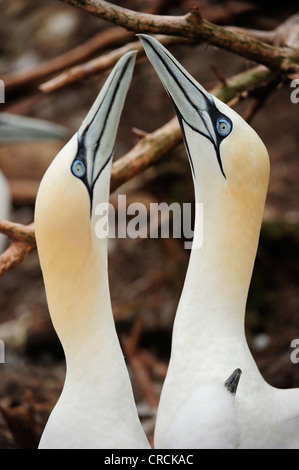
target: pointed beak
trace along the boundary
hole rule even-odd
[[[102,171],[108,163],[112,160],[115,141],[121,114],[124,104],[126,96],[132,77],[136,55],[136,51],[131,51],[123,56],[114,67],[106,81],[98,96],[79,129],[78,134],[78,149],[77,154],[73,163],[73,173],[83,180],[89,191],[92,201],[93,188]]]
[[[187,126],[208,139],[213,145],[215,149],[222,173],[224,174],[219,153],[220,140],[216,128],[221,114],[215,104],[213,96],[208,93],[182,66],[170,53],[170,52],[155,39],[149,35],[139,34],[138,36],[150,61],[155,69],[158,75],[173,103],[181,126],[188,154],[188,143],[185,136],[185,126]],[[193,158],[189,155],[191,163]]]
[[[225,382],[225,384],[224,384],[228,391],[234,395],[236,394],[237,389],[240,378],[242,373],[241,369],[236,369],[231,375]]]
[[[214,104],[212,96],[198,83],[194,79],[169,52],[168,50],[155,39],[147,34],[138,35],[148,57],[175,106],[178,116],[186,122],[191,128],[195,126],[204,135],[210,139],[216,140],[216,138],[209,113],[210,106]]]

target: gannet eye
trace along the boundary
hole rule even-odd
[[[86,168],[84,163],[80,160],[75,160],[72,165],[72,172],[75,176],[79,178],[83,178],[86,172]]]
[[[230,122],[227,120],[223,118],[222,118],[218,120],[217,125],[217,129],[218,133],[222,136],[227,136],[230,132],[232,127]]]

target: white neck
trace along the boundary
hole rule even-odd
[[[82,241],[81,250],[77,249],[67,264],[57,256],[51,260],[50,269],[43,269],[45,283],[49,308],[52,320],[65,352],[67,368],[67,380],[75,383],[79,380],[89,381],[91,379],[101,387],[109,382],[110,371],[118,366],[122,368],[123,360],[115,329],[111,307],[107,271],[107,261],[105,251],[105,241],[101,240],[102,250],[96,255],[92,247],[93,239]],[[95,393],[95,389],[91,387],[88,389]]]
[[[53,271],[44,274],[48,303],[53,323],[64,349],[66,360],[66,379],[61,396],[50,418],[43,436],[42,445],[58,447],[76,448],[111,447],[120,448],[125,447],[132,448],[147,447],[148,443],[139,421],[129,377],[116,332],[111,309],[106,262],[106,257],[100,255],[94,259],[92,250],[85,250],[84,260],[77,253],[75,265],[69,265],[69,270],[61,275],[58,283]]]
[[[171,363],[177,372],[179,367],[186,368],[186,357],[191,364],[197,364],[198,375],[207,376],[207,368],[214,372],[217,377],[219,370],[224,379],[230,375],[232,368],[232,355],[247,350],[244,328],[244,319],[247,296],[257,248],[263,209],[263,202],[258,210],[251,210],[252,205],[247,201],[242,200],[242,204],[224,185],[208,200],[198,190],[195,200],[203,202],[203,217],[195,217],[194,246],[198,246],[200,237],[203,244],[197,249],[192,250],[184,286],[175,319],[173,338]],[[236,368],[241,367],[236,356]],[[225,342],[229,341],[231,345],[227,348]],[[230,352],[230,357],[226,357],[226,350]],[[248,359],[251,363],[252,359],[249,354]]]

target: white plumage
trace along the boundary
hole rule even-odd
[[[181,403],[177,410],[168,435],[168,444],[171,449],[235,449],[239,446],[240,440],[240,433],[235,404],[235,392],[229,391],[227,387],[217,379],[215,379],[197,385],[192,391],[185,402]],[[234,386],[235,390],[240,376],[240,371],[236,371],[237,377],[237,382]]]

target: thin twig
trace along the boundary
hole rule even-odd
[[[225,76],[224,78],[223,76],[215,65],[216,64],[210,64],[210,67],[213,72],[221,84],[225,86],[227,85],[226,80]]]
[[[234,32],[244,34],[256,39],[266,42],[275,46],[287,46],[295,49],[299,49],[299,12],[286,19],[286,20],[273,30],[268,31],[251,29],[244,28],[232,26],[226,28]]]
[[[256,87],[255,89],[252,89],[247,92],[247,97],[254,97],[253,101],[243,116],[243,118],[246,122],[250,122],[258,111],[265,103],[270,94],[276,89],[280,82],[278,77],[273,77],[273,79]]]
[[[130,179],[141,172],[164,156],[180,142],[182,138],[181,130],[176,118],[176,116],[162,127],[140,139],[136,145],[125,155],[114,162],[112,169],[111,180],[111,190],[113,191]]]

